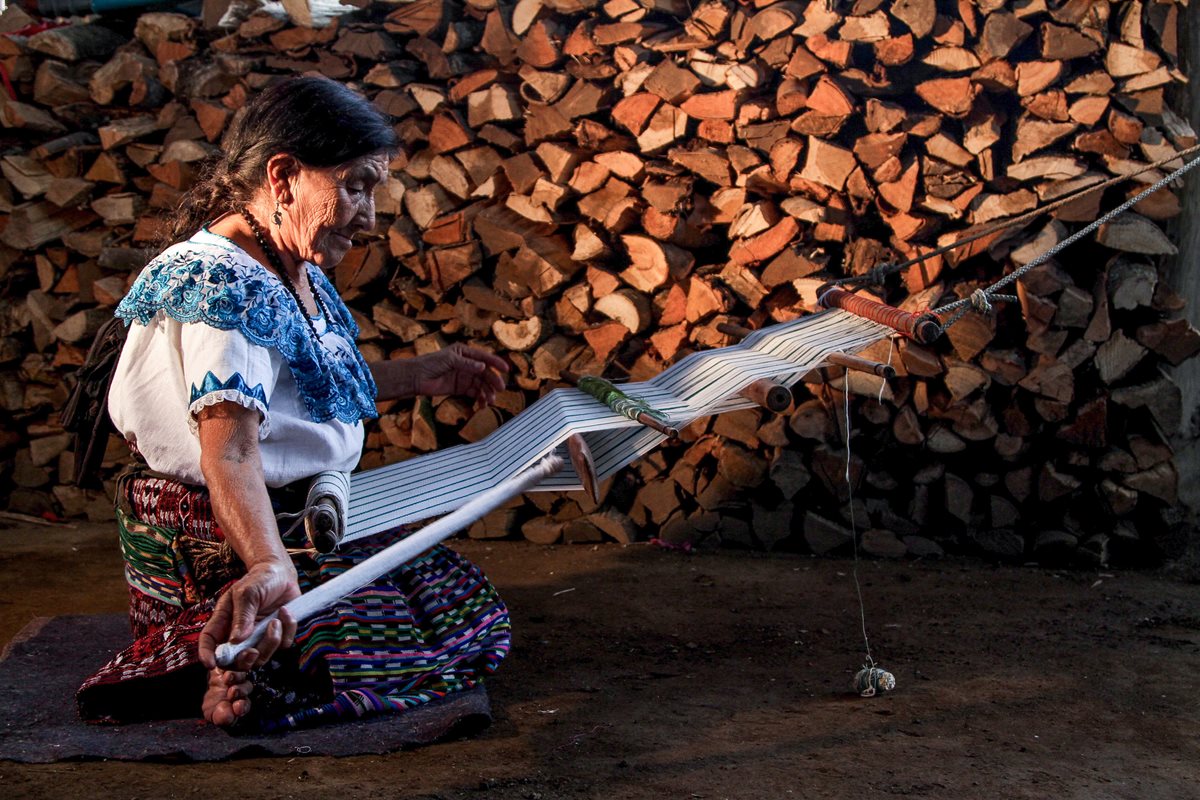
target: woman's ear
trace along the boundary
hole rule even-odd
[[[267,163],[266,172],[267,183],[272,199],[279,204],[286,206],[290,204],[294,198],[293,187],[295,179],[299,173],[299,164],[295,157],[285,153],[280,153],[271,157]]]

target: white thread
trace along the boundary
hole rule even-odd
[[[858,573],[859,556],[857,542],[857,529],[854,505],[853,490],[850,473],[851,461],[851,426],[848,385],[849,379],[849,370],[847,369],[844,376],[843,397],[846,449],[846,455],[845,478],[847,486],[852,534],[853,554],[853,566],[852,573],[859,605],[861,627],[866,653],[866,664],[873,669],[876,665],[871,654],[865,616],[865,608]]]
[[[892,364],[893,353],[895,345],[895,337],[889,337],[889,350],[886,364],[889,368]],[[882,405],[883,394],[887,384],[886,378],[881,380],[880,387],[877,399],[877,402]]]

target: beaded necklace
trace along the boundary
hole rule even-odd
[[[297,288],[284,268],[281,257],[255,218],[244,206],[239,212],[251,229],[260,248],[265,254],[270,264],[278,274],[285,287],[294,300],[309,328],[315,342],[319,349],[322,340],[316,330],[313,320],[306,311]],[[312,293],[318,309],[325,319],[327,327],[331,324],[332,319],[317,288],[312,285]]]

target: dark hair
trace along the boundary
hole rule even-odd
[[[223,138],[220,155],[203,171],[201,179],[182,197],[169,234],[168,244],[185,240],[210,221],[224,213],[244,206],[265,182],[267,162],[276,154],[287,153],[309,167],[331,167],[379,151],[395,151],[400,145],[390,121],[362,95],[330,79],[318,75],[290,78],[267,88],[249,102]]]

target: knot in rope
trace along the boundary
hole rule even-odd
[[[861,284],[882,286],[888,277],[898,269],[897,265],[891,262],[886,262],[877,265],[860,274],[846,276],[828,281],[826,285],[836,287],[852,284]]]
[[[878,285],[882,285],[895,268],[895,265],[890,262],[886,262],[873,267],[867,274],[866,279],[872,283]]]
[[[991,313],[993,309],[990,299],[989,293],[986,289],[980,288],[974,291],[969,297],[971,304],[976,310],[985,315]]]

